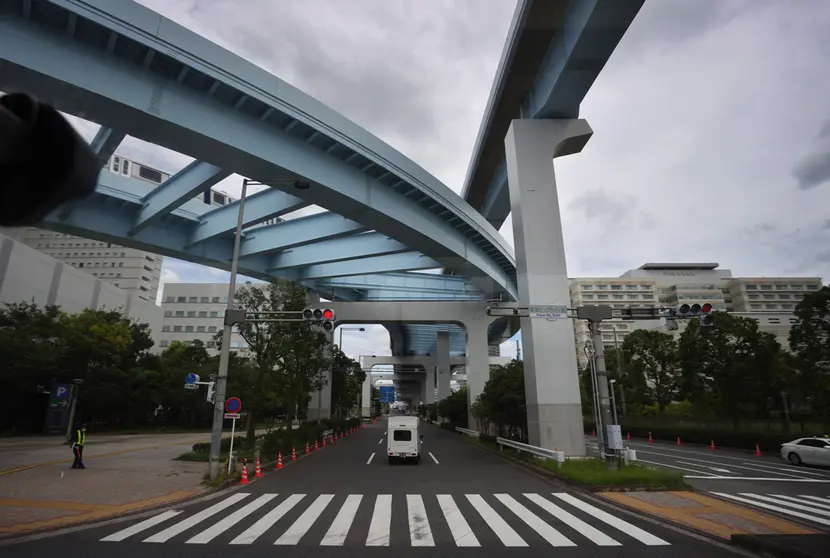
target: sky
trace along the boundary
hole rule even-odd
[[[830,57],[830,1],[798,0],[795,4],[773,0],[648,0],[583,102],[580,111],[596,132],[582,153],[555,161],[569,276],[615,276],[649,261],[716,261],[737,276],[830,276],[830,78],[826,64]],[[138,0],[145,5],[260,66],[347,116],[418,163],[455,191],[460,193],[516,0],[304,0]],[[181,169],[191,159],[128,137],[118,152],[169,172]],[[389,354],[386,330],[372,325],[365,333],[345,333],[344,350],[350,354]],[[228,274],[173,260],[164,265],[163,282],[224,281]],[[242,177],[233,175],[219,187],[238,196]],[[509,218],[500,232],[512,244],[512,223]],[[77,122],[83,134],[90,137],[98,126]],[[503,355],[515,356],[515,344],[504,344]]]

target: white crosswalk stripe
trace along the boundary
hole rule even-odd
[[[777,494],[765,494],[745,493],[731,494],[716,492],[711,493],[715,495],[738,503],[750,505],[761,509],[796,518],[810,523],[814,523],[826,527],[830,527],[830,497],[825,497],[806,495],[793,496]]]
[[[394,495],[266,494],[236,493],[210,506],[192,513],[179,510],[166,511],[106,536],[99,541],[110,543],[140,540],[139,534],[160,530],[141,541],[146,543],[225,544],[239,545],[264,544],[287,546],[335,546],[486,547],[496,545],[511,547],[545,546],[550,547],[646,545],[666,545],[670,543],[575,496],[565,493],[511,495],[505,494],[424,495],[418,494]]]

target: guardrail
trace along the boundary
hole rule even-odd
[[[565,460],[564,452],[552,450],[531,445],[504,438],[498,437],[497,436],[496,441],[502,451],[505,446],[517,450],[515,451],[530,453],[530,454],[543,459],[552,459],[557,462],[560,467]]]
[[[334,434],[334,429],[327,429],[329,430],[325,430],[322,434],[323,437],[326,437]]]
[[[479,432],[474,430],[461,427],[455,427],[455,431],[465,435],[477,438],[481,435]]]

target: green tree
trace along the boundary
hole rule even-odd
[[[793,390],[799,399],[808,403],[816,417],[820,415],[825,423],[830,422],[830,286],[826,286],[815,292],[807,294],[797,305],[794,313],[796,321],[790,329],[789,340],[790,349],[795,356],[798,373]]]
[[[500,436],[515,438],[522,440],[527,440],[527,416],[525,394],[523,362],[515,359],[508,364],[491,368],[490,377],[477,401],[478,405],[474,409],[476,416],[483,418],[486,425],[493,425]]]
[[[679,369],[677,358],[677,343],[672,335],[652,330],[635,330],[625,338],[623,345],[625,360],[625,376],[619,381],[625,388],[634,391],[644,388],[646,397],[657,404],[660,413],[664,412],[667,405],[676,399],[678,388]]]
[[[346,418],[351,410],[359,404],[361,395],[362,386],[366,376],[366,372],[362,370],[359,363],[350,358],[337,347],[333,347],[332,363],[331,396],[332,401],[331,405],[332,413],[335,418]]]
[[[449,422],[453,426],[468,427],[467,397],[468,393],[466,387],[462,387],[444,399],[438,402],[438,414]]]

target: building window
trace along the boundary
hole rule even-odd
[[[164,332],[168,332],[171,331],[171,327],[167,325],[166,325],[162,327],[162,331]]]
[[[166,340],[161,340],[159,344],[160,347],[167,347],[169,346],[169,342]]]
[[[220,297],[212,297],[212,303],[220,303]]]
[[[208,326],[208,332],[213,333],[217,331],[217,327],[215,326]]]
[[[205,332],[206,330],[205,326],[197,326],[196,331],[199,332]]]
[[[180,303],[184,303],[187,301],[186,297],[183,297],[181,296],[177,298],[177,302]]]
[[[162,173],[154,169],[143,166],[140,165],[138,173],[140,177],[150,181],[155,182],[160,184],[162,181]]]
[[[173,327],[173,331],[176,332],[180,332],[182,331],[182,327],[181,325],[177,325]]]
[[[189,297],[188,302],[193,303],[199,302],[198,301],[198,297],[192,296],[193,297]]]
[[[185,326],[185,332],[193,332],[193,326],[192,326],[188,325],[190,326]]]
[[[176,317],[184,317],[184,311],[176,311],[175,314]]]
[[[201,303],[209,303],[210,299],[209,297],[201,297],[200,300]]]
[[[208,315],[207,311],[199,311],[198,313],[198,317],[202,318],[206,318]]]
[[[196,317],[196,311],[189,311],[187,312],[187,316],[188,318],[192,318]]]
[[[218,311],[211,311],[210,313],[210,317],[213,318],[219,318]]]
[[[165,311],[164,314],[165,317],[173,317],[173,311]]]

